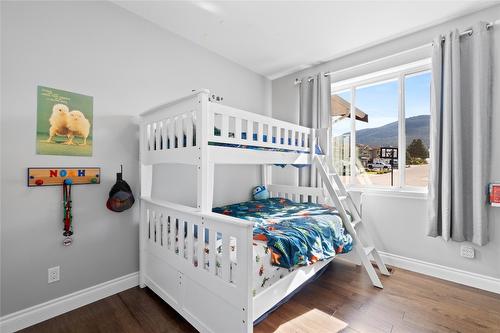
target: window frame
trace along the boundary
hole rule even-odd
[[[427,194],[427,187],[412,186],[406,185],[406,144],[405,111],[405,78],[426,73],[432,73],[431,62],[431,58],[427,58],[422,60],[358,76],[332,83],[331,86],[331,95],[338,94],[349,91],[351,96],[350,107],[350,115],[355,114],[356,100],[356,89],[391,81],[398,81],[398,151],[399,185],[395,186],[365,185],[357,183],[358,172],[356,168],[356,118],[351,115],[350,134],[350,171],[348,189],[352,191],[369,192],[410,193],[422,194]],[[430,147],[428,152],[432,153]]]

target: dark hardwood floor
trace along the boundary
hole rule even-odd
[[[383,279],[384,289],[380,290],[371,286],[367,276],[360,267],[338,261],[334,261],[320,279],[306,286],[303,290],[254,328],[255,333],[272,332],[392,332],[500,332],[500,295],[487,292],[399,269],[394,269],[391,277]],[[193,327],[151,291],[147,289],[133,288],[25,329],[24,332],[196,332]]]

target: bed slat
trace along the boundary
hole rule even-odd
[[[223,138],[227,138],[229,137],[228,132],[229,134],[229,118],[227,115],[223,114],[222,116],[221,114],[221,135]]]
[[[242,137],[241,133],[242,133],[241,127],[242,125],[242,121],[241,119],[236,117],[235,120],[235,132],[234,134],[236,139],[241,139]]]
[[[173,120],[172,118],[168,120],[168,129],[169,145],[168,149],[173,149],[175,144],[175,133],[174,131],[175,127],[174,122],[174,118]]]
[[[204,269],[204,259],[205,239],[205,229],[204,224],[199,224],[198,226],[198,230],[197,247],[195,250],[197,254],[198,265],[197,267],[201,269]]]
[[[216,247],[217,231],[212,227],[210,227],[209,242],[209,272],[214,275],[218,274],[217,273],[216,264]]]
[[[289,133],[288,129],[284,129],[284,134],[283,139],[284,139],[283,143],[288,149],[289,137]]]
[[[184,238],[185,230],[185,221],[179,217],[178,219],[179,221],[179,232],[178,236],[179,252],[179,256],[182,258],[186,257],[185,256],[185,236]]]
[[[167,136],[167,121],[163,119],[162,124],[161,142],[161,144],[162,150],[166,150]]]
[[[192,114],[188,114],[190,115],[185,119],[186,129],[186,147],[192,147],[193,145],[193,121]]]
[[[161,235],[161,244],[159,244],[163,247],[166,247],[167,237],[166,239],[167,233],[166,235],[167,230],[165,214],[166,213],[162,212],[160,225]]]
[[[156,144],[156,150],[160,150],[161,148],[161,144],[160,146],[161,140],[161,133],[162,129],[161,125],[161,121],[159,121],[155,124],[157,125],[156,132],[156,139],[155,137]]]
[[[167,219],[169,228],[168,237],[169,238],[168,243],[168,249],[173,252],[175,252],[175,222],[171,216],[169,215]]]
[[[281,146],[281,129],[280,127],[276,127],[276,136],[275,134],[276,139],[275,144],[279,146],[280,144]]]
[[[272,137],[272,132],[270,136],[269,134],[270,130],[270,126],[266,124],[263,124],[263,135],[262,140],[264,143],[264,137],[266,137],[267,142],[266,140],[265,142],[267,143],[271,143]]]
[[[182,148],[184,145],[184,139],[183,122],[183,118],[184,117],[180,116],[175,119],[176,132],[177,140],[177,148]]]
[[[155,221],[154,226],[155,224],[154,236],[154,240],[156,244],[159,244],[160,242],[160,232],[159,234],[160,228],[160,215],[157,211],[155,215]]]
[[[222,254],[221,252],[222,260],[221,266],[222,275],[222,279],[227,282],[230,282],[230,239],[227,233],[223,233],[222,238]]]
[[[263,139],[263,124],[261,122],[257,122],[257,139],[256,141],[261,142],[265,141]]]
[[[186,221],[187,229],[186,247],[187,255],[187,259],[190,265],[193,265],[193,257],[194,245],[193,241],[194,237],[194,226],[192,222],[188,221]]]

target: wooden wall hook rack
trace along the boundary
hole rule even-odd
[[[28,168],[27,181],[28,187],[53,186],[61,186],[66,179],[71,179],[72,185],[95,184],[100,184],[101,175],[100,168],[75,167],[59,168]]]

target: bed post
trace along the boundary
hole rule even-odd
[[[140,145],[140,210],[139,233],[139,250],[140,254],[139,281],[139,286],[144,289],[145,285],[145,279],[146,257],[144,252],[145,250],[145,230],[147,223],[147,213],[142,198],[145,197],[151,197],[152,181],[152,165],[148,165],[144,164],[145,158],[144,154],[145,150],[143,148],[146,144],[146,131],[144,122],[141,118],[140,127],[140,139],[139,137]]]
[[[198,94],[198,104],[196,112],[196,117],[197,121],[196,132],[198,152],[197,175],[197,208],[204,212],[211,212],[212,208],[214,187],[213,189],[214,177],[214,163],[210,159],[208,146],[209,128],[213,128],[213,116],[210,112],[209,107],[208,92],[204,91]]]
[[[254,259],[253,256],[253,249],[252,245],[253,237],[253,226],[248,228],[242,229],[245,234],[244,239],[246,239],[248,246],[243,246],[242,248],[244,253],[247,272],[245,275],[245,287],[243,293],[246,294],[246,299],[242,301],[244,302],[244,306],[242,309],[242,316],[243,332],[249,333],[253,332],[253,318],[254,314],[253,303],[253,285],[252,264]]]
[[[272,185],[272,167],[271,165],[263,164],[261,167],[261,179],[262,185],[266,186],[267,188],[271,183]]]
[[[317,184],[316,181],[318,180],[316,167],[314,163],[313,163],[316,153],[316,147],[319,141],[317,136],[319,132],[319,131],[313,128],[312,127],[311,133],[310,156],[311,161],[310,174],[310,181],[311,187],[319,187],[320,184]]]
[[[325,128],[317,129],[316,132],[317,140],[317,144],[320,148],[326,159],[331,159],[332,155],[330,150],[331,140],[331,130],[330,126]],[[317,177],[317,181],[320,183],[315,186],[325,189],[323,184],[324,182],[317,169],[317,167],[315,167]],[[327,195],[326,191],[324,195]]]

